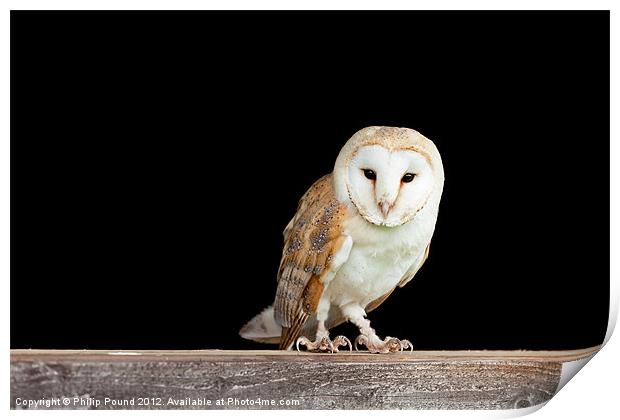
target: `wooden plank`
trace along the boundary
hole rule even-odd
[[[83,350],[11,350],[11,408],[25,408],[23,400],[59,399],[59,405],[48,408],[146,409],[150,408],[249,409],[503,409],[526,407],[543,403],[552,397],[558,385],[563,363],[592,356],[599,348],[545,352],[531,351],[423,351],[385,355],[374,355],[363,352],[324,354],[277,351],[239,351],[217,350],[177,351],[136,350],[127,351]],[[69,398],[70,404],[63,404],[63,398]],[[137,405],[146,400],[150,405]],[[114,402],[134,405],[113,405]]]

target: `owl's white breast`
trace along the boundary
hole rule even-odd
[[[403,225],[396,227],[381,227],[369,223],[357,214],[348,219],[344,233],[352,237],[353,245],[348,259],[327,286],[324,293],[324,298],[329,300],[332,305],[342,306],[351,303],[358,303],[363,307],[393,289],[402,279],[406,272],[419,263],[431,239],[437,217],[438,203],[431,202],[420,210],[414,219]]]

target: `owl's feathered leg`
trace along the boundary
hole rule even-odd
[[[341,308],[345,316],[360,329],[360,334],[355,341],[355,349],[358,350],[358,344],[364,345],[370,353],[390,353],[402,351],[408,349],[413,350],[413,344],[408,340],[401,340],[397,338],[387,336],[384,340],[381,340],[373,328],[371,328],[369,319],[365,318],[366,314],[363,308],[358,305],[350,304]]]
[[[305,346],[308,351],[323,352],[332,352],[330,353],[338,352],[338,348],[342,346],[348,346],[350,351],[352,351],[352,346],[350,340],[344,336],[338,336],[333,340],[329,339],[329,334],[324,321],[318,321],[318,325],[316,334],[315,341],[311,341],[305,337],[299,337],[296,342],[296,347],[299,352],[300,350],[299,346],[301,345]]]

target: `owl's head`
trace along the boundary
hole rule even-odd
[[[443,189],[444,173],[440,155],[434,143],[414,130],[406,128],[384,127],[367,127],[355,133],[342,149],[336,161],[334,172],[335,193],[342,202],[350,201],[364,219],[373,225],[392,227],[399,226],[411,220],[430,200],[437,203]]]

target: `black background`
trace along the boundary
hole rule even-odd
[[[211,13],[11,12],[11,348],[264,348],[237,337],[239,327],[273,300],[284,227],[294,213],[298,199],[314,180],[330,171],[340,148],[355,131],[370,124],[414,127],[437,144],[445,165],[446,183],[430,258],[414,280],[369,316],[379,334],[412,339],[417,349],[559,349],[591,346],[602,342],[607,324],[609,293],[609,18],[608,12],[493,12]],[[355,338],[356,330],[347,324],[337,330]]]

